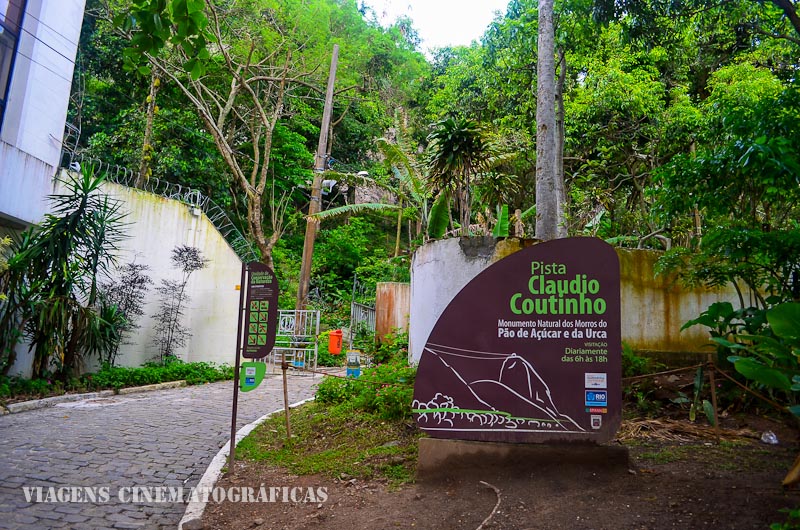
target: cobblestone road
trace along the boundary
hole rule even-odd
[[[233,384],[228,382],[65,403],[54,407],[0,417],[0,529],[35,529],[64,528],[87,529],[145,529],[176,528],[185,510],[184,503],[124,503],[119,500],[119,491],[128,492],[134,487],[182,487],[188,490],[197,483],[214,456],[229,438]],[[240,394],[237,429],[265,414],[283,406],[280,376],[265,378],[258,390]],[[27,502],[23,487],[59,488],[63,486],[108,488],[108,502],[62,503]],[[320,377],[289,376],[289,398],[292,403],[312,396]]]

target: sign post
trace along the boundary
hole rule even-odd
[[[234,468],[236,439],[236,426],[238,410],[238,396],[240,388],[245,392],[255,389],[264,377],[265,367],[264,362],[240,362],[240,357],[251,359],[259,359],[268,357],[275,343],[277,327],[278,301],[278,282],[272,270],[260,262],[242,263],[236,344],[234,370],[234,381],[228,470],[233,472]]]

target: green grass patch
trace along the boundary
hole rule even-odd
[[[244,459],[267,463],[285,468],[295,474],[323,474],[331,478],[346,476],[359,479],[382,478],[395,485],[413,481],[417,458],[417,443],[420,433],[413,421],[406,419],[387,420],[374,413],[357,408],[348,402],[332,405],[316,402],[312,402],[291,411],[292,443],[287,445],[284,414],[276,414],[255,430],[238,445],[237,452]]]

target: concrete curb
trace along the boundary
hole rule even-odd
[[[173,381],[150,385],[135,387],[120,388],[118,392],[119,395],[124,395],[142,392],[178,388],[187,386],[186,380],[180,380],[178,381]]]
[[[222,474],[222,469],[227,463],[230,447],[230,439],[222,447],[211,462],[195,488],[199,490],[211,491]],[[207,502],[197,501],[190,501],[178,526],[178,530],[202,530],[202,518]],[[284,412],[282,408],[266,414],[238,430],[235,437],[235,445],[238,445],[240,441],[272,415]],[[301,401],[291,404],[290,409],[314,400],[313,396]]]
[[[12,414],[56,406],[61,403],[108,397],[119,394],[122,395],[151,391],[175,388],[186,386],[186,381],[181,380],[137,387],[120,388],[118,392],[111,390],[78,394],[67,394],[40,399],[13,403],[3,407],[6,412]]]

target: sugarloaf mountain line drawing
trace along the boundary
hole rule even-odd
[[[541,432],[560,431],[566,433],[582,433],[587,431],[567,415],[560,413],[552,398],[550,388],[531,363],[515,353],[508,354],[470,350],[437,344],[427,343],[424,354],[434,356],[463,386],[469,398],[458,400],[438,392],[429,401],[413,400],[413,412],[420,415],[419,425],[425,431],[482,431],[502,429],[513,429],[520,432]],[[495,378],[484,378],[468,381],[457,366],[464,360],[468,362],[486,361],[485,376],[496,374]],[[502,410],[497,404],[504,403]],[[454,419],[460,420],[455,426]]]

